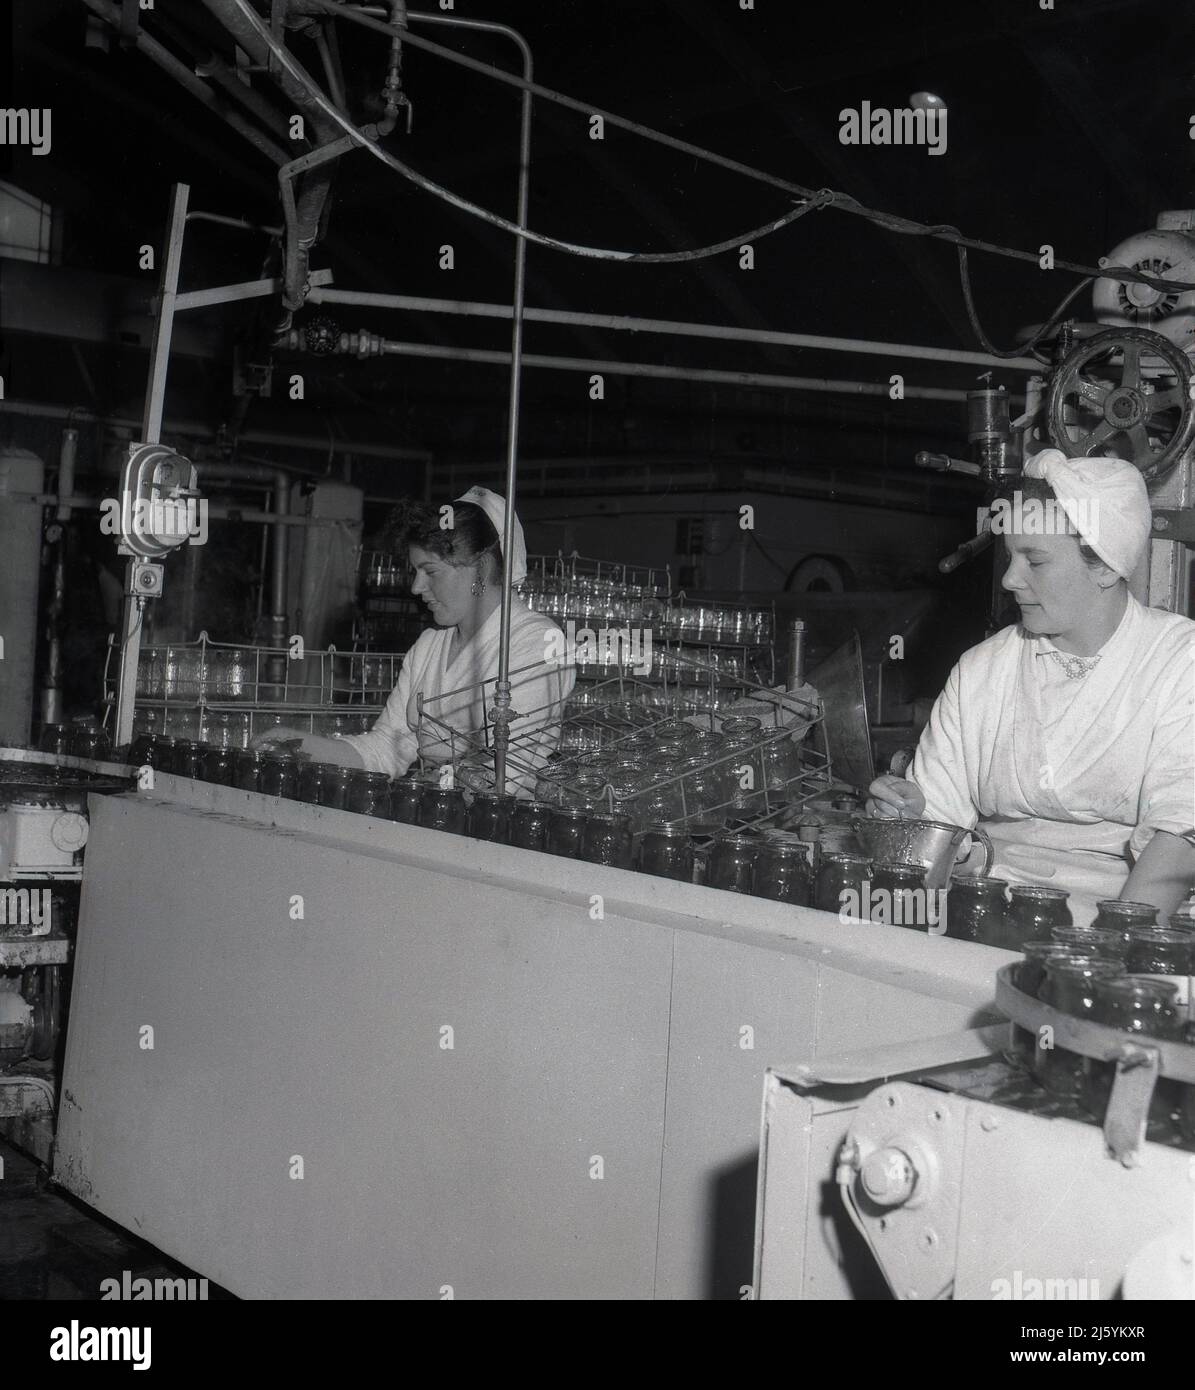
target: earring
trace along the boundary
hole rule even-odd
[[[477,579],[471,585],[471,594],[474,596],[479,596],[485,593],[487,587],[486,582],[482,579]]]

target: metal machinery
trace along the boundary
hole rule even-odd
[[[1155,230],[1129,237],[1100,264],[1110,270],[1124,269],[1176,282],[1176,290],[1107,277],[1093,281],[1092,308],[1095,321],[1050,322],[1033,332],[1028,350],[1036,352],[1048,371],[1031,374],[1025,384],[1022,413],[1010,420],[1010,394],[1004,386],[987,385],[968,394],[969,439],[974,455],[972,461],[925,453],[917,455],[918,467],[971,474],[984,484],[984,504],[1019,476],[1025,457],[1046,447],[1057,447],[1069,456],[1115,456],[1134,463],[1150,488],[1155,541],[1130,586],[1144,603],[1190,614],[1190,546],[1195,544],[1195,515],[1191,513],[1195,426],[1191,355],[1195,348],[1195,291],[1180,288],[1195,276],[1195,210],[1161,212]],[[989,547],[992,537],[985,523],[976,536],[940,563],[945,574]],[[996,574],[993,589],[993,627],[999,598]]]
[[[111,764],[0,747],[0,1131],[48,1163],[52,1136],[60,1035],[69,987],[69,969],[78,909],[84,847],[88,839],[87,798],[89,791],[124,790],[129,786],[129,770]]]
[[[1195,1048],[1179,1045],[1131,1047],[1114,1031],[1057,1015],[1057,1043],[1083,1055],[1115,1062],[1118,1072],[1103,1129],[1076,1106],[1044,1094],[1000,1051],[1008,1040],[1006,1025],[771,1070],[766,1080],[757,1212],[754,1296],[765,1299],[1097,1300],[1118,1297],[1195,1298],[1191,1245],[1195,1191],[1192,1141],[1172,1132],[1145,1141],[1147,1108],[1156,1083],[1188,1086],[1195,1077]],[[1004,966],[997,995],[1005,1012],[1031,1026],[1050,1011],[1014,989]]]

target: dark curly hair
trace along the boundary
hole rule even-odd
[[[998,491],[997,495],[1011,504],[1015,503],[1016,493],[1020,494],[1022,501],[1031,500],[1041,503],[1057,503],[1057,496],[1053,489],[1045,479],[1021,476],[1009,481]],[[1080,555],[1088,566],[1097,567],[1105,563],[1089,544],[1081,538],[1068,517],[1066,523],[1068,533],[1074,534],[1078,544]]]
[[[501,568],[501,540],[488,515],[476,504],[458,501],[452,504],[452,526],[442,526],[440,507],[403,498],[392,511],[381,533],[382,544],[407,556],[413,546],[426,551],[455,567],[484,565],[489,556],[497,570]]]

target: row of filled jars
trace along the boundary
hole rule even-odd
[[[1157,914],[1147,905],[1102,902],[1091,928],[1058,928],[1048,936],[1026,943],[1013,980],[1019,990],[1074,1018],[1119,1030],[1127,1039],[1195,1044],[1195,1020],[1190,1015],[1190,980],[1195,971],[1195,921],[1187,911],[1172,915],[1169,928],[1125,925],[1135,917],[1142,922],[1155,920]],[[1057,1100],[1076,1105],[1103,1122],[1116,1068],[1115,1063],[1085,1056],[1052,1044],[1051,1033],[1012,1027],[1012,1055]],[[1172,1138],[1176,1127],[1183,1140],[1195,1142],[1195,1088],[1160,1077],[1152,1095],[1147,1132],[1154,1139]]]

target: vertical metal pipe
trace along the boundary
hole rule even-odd
[[[141,443],[159,443],[164,399],[190,186],[181,183],[174,186],[165,261],[162,267],[158,305],[151,352],[151,366],[147,389]],[[132,590],[137,561],[130,559],[126,567],[114,738],[114,746],[124,746],[132,740],[142,621],[147,600]]]
[[[61,439],[57,486],[59,501],[56,512],[60,533],[55,547],[51,598],[47,615],[48,634],[46,672],[41,695],[41,716],[43,724],[61,723],[63,715],[62,670],[62,624],[66,603],[66,581],[65,577],[67,540],[66,525],[73,511],[67,500],[74,494],[78,437],[78,431],[70,426],[63,430]]]
[[[494,704],[495,785],[499,795],[506,790],[506,760],[509,737],[508,717],[511,705],[510,654],[512,579],[510,558],[513,551],[516,516],[518,449],[526,269],[526,238],[516,236],[511,345],[511,365],[506,456],[506,510],[502,546],[504,561],[502,577],[499,665]],[[478,30],[507,37],[516,44],[522,57],[524,80],[529,83],[534,79],[531,49],[521,34],[506,25],[408,10],[407,21],[435,23]],[[527,227],[529,193],[532,95],[525,87],[521,93],[520,153],[516,223],[521,230]]]
[[[273,541],[271,559],[271,616],[285,618],[287,612],[288,590],[288,526],[280,520],[273,528]],[[286,471],[278,470],[275,474],[274,514],[281,519],[289,514],[289,477]]]

